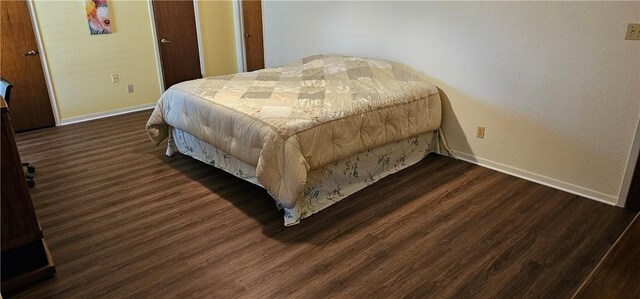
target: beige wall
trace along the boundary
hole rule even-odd
[[[60,119],[63,123],[93,115],[125,110],[155,103],[160,95],[160,89],[148,1],[114,0],[108,1],[113,34],[91,36],[87,27],[83,0],[65,1],[33,0],[33,7],[47,60]],[[200,1],[199,6],[202,38],[206,76],[236,72],[235,46],[232,1]],[[113,84],[109,76],[113,73],[119,73],[120,83]],[[127,93],[127,84],[134,84],[134,93]]]
[[[201,31],[205,76],[211,76],[235,73],[237,72],[237,65],[235,39],[235,33],[233,9],[233,4],[232,0],[213,1],[209,0],[198,0],[199,18]]]
[[[84,1],[34,1],[34,9],[48,63],[52,83],[61,120],[151,103],[157,100],[160,94],[148,7],[145,1],[109,1],[109,11],[113,26],[113,34],[90,36],[84,9]],[[116,84],[111,83],[110,73],[118,73],[121,81]],[[127,94],[127,84],[134,84],[135,93]]]
[[[640,42],[624,40],[627,23],[638,23],[640,19],[640,2],[314,2],[287,2],[269,1],[263,3],[266,65],[270,66],[281,65],[317,53],[333,53],[359,55],[395,60],[411,65],[428,75],[449,96],[444,106],[443,126],[451,146],[462,157],[507,172],[606,202],[615,203],[618,197],[640,111]],[[475,132],[478,125],[486,126],[486,139],[475,138]]]

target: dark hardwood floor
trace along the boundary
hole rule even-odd
[[[539,297],[570,298],[630,222],[636,213],[603,204],[450,158],[432,155],[416,165],[389,177],[293,227],[284,227],[281,215],[264,190],[217,169],[183,156],[165,157],[165,146],[154,147],[143,131],[149,111],[95,121],[18,134],[18,144],[24,159],[37,165],[36,187],[32,191],[34,204],[57,269],[55,277],[4,297],[40,298],[45,297],[204,297],[300,298],[349,297],[477,297]]]
[[[596,299],[603,298],[634,299],[640,297],[640,219],[637,215],[632,223],[610,251],[586,281],[580,289],[575,298],[592,298]]]

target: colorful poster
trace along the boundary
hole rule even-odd
[[[91,35],[106,34],[111,33],[111,23],[109,17],[108,8],[106,0],[86,0],[86,10],[88,22],[89,27]]]

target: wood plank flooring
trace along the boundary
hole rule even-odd
[[[166,157],[164,146],[153,146],[143,130],[149,111],[100,120],[18,134],[18,144],[24,160],[34,163],[37,168],[36,186],[32,191],[34,204],[57,268],[56,277],[4,297],[34,298],[51,297],[217,297],[282,298],[367,297],[378,298],[401,297],[510,297],[571,297],[636,214],[457,160],[433,155],[400,173],[390,176],[293,227],[283,227],[282,217],[264,190],[217,169],[183,156]]]
[[[631,299],[640,297],[640,219],[637,215],[632,223],[610,251],[580,289],[575,298],[579,299],[586,298],[615,298],[622,299],[627,298]]]

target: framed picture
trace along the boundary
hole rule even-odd
[[[111,34],[111,22],[109,18],[109,14],[108,9],[107,0],[86,0],[86,11],[89,28],[91,35],[107,34]]]

